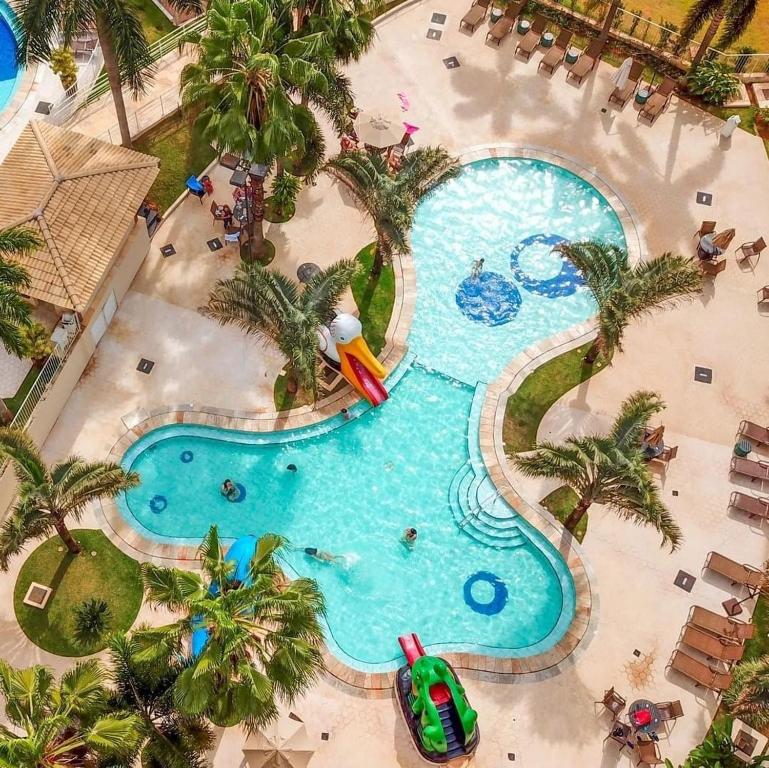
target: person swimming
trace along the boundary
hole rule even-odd
[[[401,542],[406,546],[410,548],[414,546],[416,542],[417,536],[417,532],[416,528],[410,527],[405,529],[401,538]]]
[[[228,501],[234,501],[238,499],[240,495],[240,491],[234,483],[229,479],[225,479],[220,488],[221,493]]]
[[[322,562],[333,563],[342,562],[344,561],[344,557],[332,554],[314,547],[306,547],[304,550],[305,554],[313,558]]]
[[[478,280],[482,272],[484,267],[485,259],[481,258],[474,261],[471,267],[471,278],[474,280]]]
[[[292,463],[289,463],[286,468],[289,472],[295,473],[299,470],[298,469],[296,465]]]

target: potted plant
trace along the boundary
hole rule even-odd
[[[288,221],[295,214],[295,202],[302,185],[300,179],[285,171],[275,177],[272,187],[272,195],[265,200],[265,217],[268,221],[276,223]]]
[[[48,358],[54,352],[54,347],[51,341],[49,331],[41,324],[37,322],[33,322],[28,325],[20,327],[20,333],[24,351],[24,357],[31,359],[33,364],[37,368],[42,368]]]

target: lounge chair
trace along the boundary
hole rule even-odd
[[[765,445],[769,444],[769,427],[757,424],[748,420],[743,420],[739,426],[739,434],[760,445]]]
[[[501,18],[497,20],[489,31],[486,36],[486,42],[491,38],[499,46],[502,40],[509,35],[514,27],[517,18],[520,14],[526,4],[526,0],[523,0],[516,4],[509,5]]]
[[[622,88],[616,87],[609,96],[608,103],[617,103],[620,107],[624,107],[628,100],[634,95],[645,67],[644,63],[639,61],[633,61],[630,69],[627,83]]]
[[[755,480],[769,480],[769,464],[761,461],[755,461],[745,458],[737,457],[733,457],[731,463],[730,471],[744,476],[750,478],[752,483]]]
[[[700,606],[693,606],[688,619],[688,624],[695,625],[723,637],[739,640],[747,640],[753,637],[756,627],[751,623],[745,623],[735,618],[721,615]]]
[[[552,74],[557,66],[564,60],[567,51],[573,34],[570,30],[563,29],[559,34],[554,44],[546,53],[539,63],[538,68],[545,68],[548,72]]]
[[[701,259],[699,263],[700,268],[704,275],[710,277],[714,277],[726,269],[726,259],[717,260]]]
[[[683,644],[701,652],[711,659],[716,659],[731,664],[740,660],[744,652],[744,647],[742,643],[732,640],[715,636],[696,626],[686,624],[681,640]]]
[[[669,102],[676,85],[675,80],[669,77],[665,77],[663,81],[650,96],[639,112],[639,118],[643,117],[649,120],[652,125],[656,119],[664,110],[667,106]]]
[[[604,47],[604,43],[598,39],[593,39],[587,48],[567,73],[567,79],[572,76],[579,84],[594,69],[600,59]]]
[[[764,238],[761,237],[755,241],[743,243],[737,250],[740,254],[737,258],[737,262],[742,262],[753,256],[757,256],[756,265],[759,261],[761,252],[766,249],[766,244]]]
[[[739,563],[712,550],[708,555],[705,563],[705,567],[722,576],[731,581],[733,585],[737,584],[748,587],[750,589],[756,589],[760,586],[762,579],[762,571],[754,566]]]
[[[612,714],[613,717],[616,721],[626,704],[626,700],[616,692],[613,686],[605,692],[602,699],[593,703],[599,703]]]
[[[714,233],[716,231],[717,221],[703,221],[701,224],[699,229],[694,233],[693,237],[700,239],[705,235]]]
[[[716,669],[677,648],[674,652],[668,665],[669,667],[693,680],[697,687],[704,687],[714,691],[720,692],[726,689],[731,685],[732,677],[730,673]]]
[[[680,700],[655,703],[655,705],[659,713],[660,721],[667,722],[673,721],[673,726],[678,719],[684,715]]]
[[[486,17],[491,0],[475,0],[472,6],[461,20],[459,26],[460,30],[463,26],[469,28],[472,33],[477,27]]]
[[[761,288],[757,293],[757,303],[761,303],[765,301],[769,300],[769,285]]]
[[[657,743],[653,741],[647,741],[638,739],[636,743],[636,749],[638,757],[636,765],[642,764],[651,766],[658,765],[663,765],[664,761],[661,757]]]
[[[539,44],[547,23],[545,18],[538,13],[535,17],[529,30],[523,38],[518,43],[515,49],[515,55],[522,54],[528,62],[531,55]]]
[[[729,504],[729,509],[736,509],[747,514],[752,518],[757,517],[764,519],[769,519],[769,499],[761,498],[737,491],[732,493]]]

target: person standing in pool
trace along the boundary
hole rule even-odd
[[[401,538],[401,542],[408,548],[413,548],[416,542],[417,536],[417,532],[416,528],[409,527],[404,530],[404,532]]]
[[[485,258],[481,258],[474,261],[471,268],[471,279],[475,280],[479,279],[484,267]]]
[[[236,501],[240,495],[240,491],[234,483],[229,479],[225,479],[220,488],[221,494],[229,501]]]

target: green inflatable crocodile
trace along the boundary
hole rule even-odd
[[[430,656],[421,656],[415,660],[411,668],[412,683],[415,699],[412,705],[412,711],[420,716],[422,744],[427,750],[439,753],[446,753],[448,746],[439,713],[429,694],[431,686],[442,682],[448,687],[453,702],[464,730],[465,743],[474,735],[478,712],[471,708],[464,694],[464,688],[459,684],[443,659]]]

